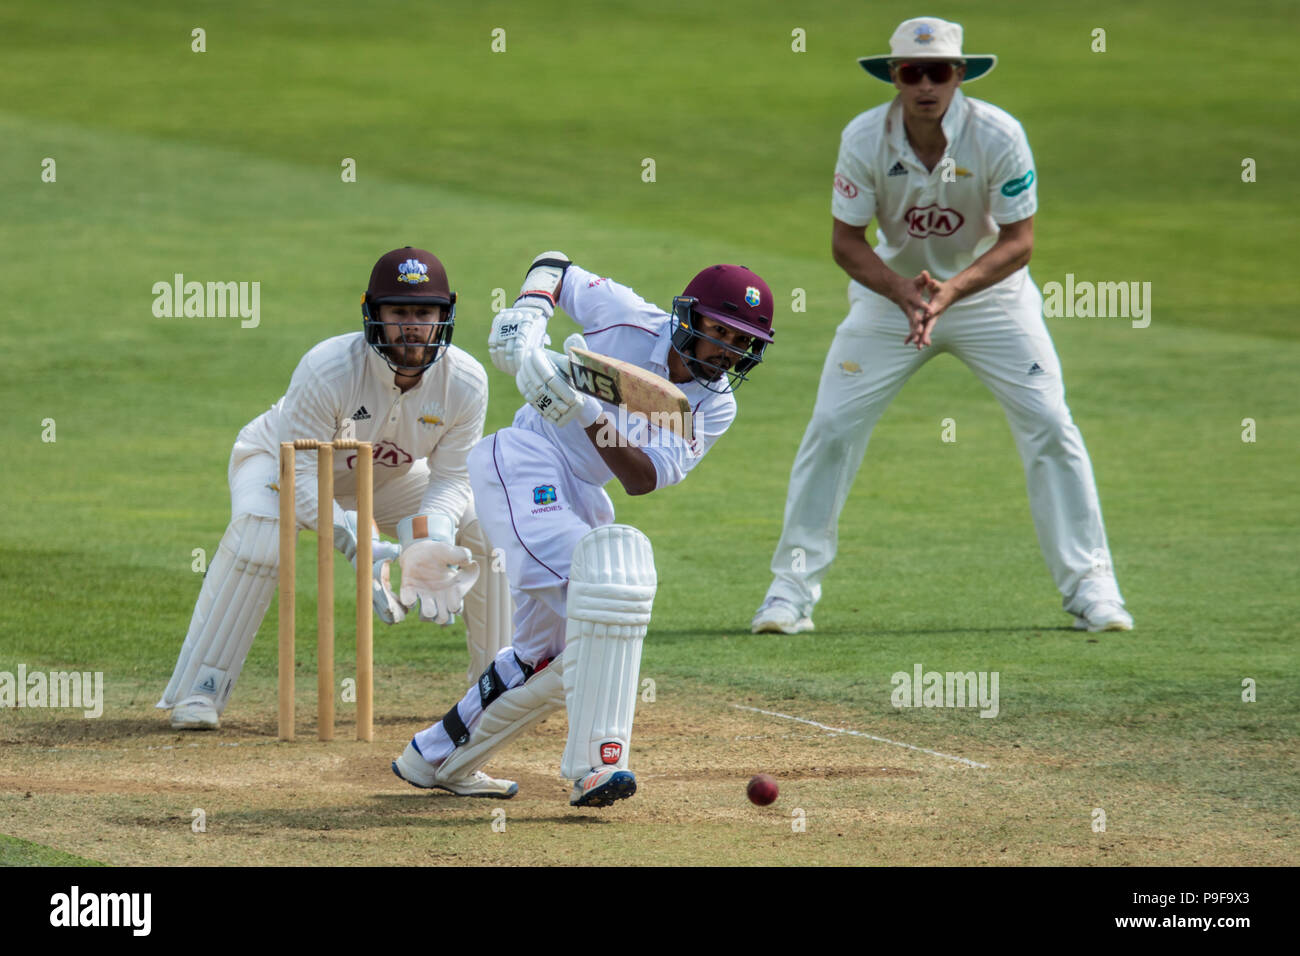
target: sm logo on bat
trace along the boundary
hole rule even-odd
[[[611,377],[605,374],[578,364],[571,360],[570,367],[574,387],[580,391],[603,400],[611,404],[618,405],[622,404],[622,399],[616,381]]]

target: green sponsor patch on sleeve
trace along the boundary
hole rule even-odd
[[[1022,176],[1008,181],[1001,188],[1002,194],[1008,197],[1013,197],[1026,190],[1034,182],[1034,171],[1031,169]]]

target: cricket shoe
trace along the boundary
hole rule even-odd
[[[775,633],[794,634],[813,631],[814,625],[810,617],[801,615],[795,606],[789,601],[782,598],[767,598],[757,611],[751,623],[751,632],[755,634],[764,633]]]
[[[195,695],[181,700],[171,711],[170,726],[176,730],[210,730],[217,729],[219,725],[219,715],[212,699],[201,695]]]
[[[570,805],[584,807],[604,807],[634,795],[637,788],[634,774],[630,771],[609,768],[593,770],[575,783],[570,798]]]
[[[423,789],[442,789],[459,796],[480,797],[508,799],[516,795],[519,786],[514,781],[493,778],[479,771],[465,777],[450,780],[438,778],[437,768],[427,762],[411,741],[398,759],[392,762],[391,767],[395,775],[416,787]]]
[[[1133,629],[1134,623],[1132,616],[1118,602],[1100,601],[1089,606],[1082,615],[1076,615],[1073,628],[1090,632],[1111,631],[1127,631]]]

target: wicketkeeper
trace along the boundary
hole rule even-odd
[[[467,694],[434,725],[418,733],[392,767],[396,774],[419,788],[441,788],[460,795],[510,798],[518,791],[515,782],[491,778],[480,770],[495,749],[547,714],[566,706],[570,725],[560,772],[573,783],[571,805],[604,806],[634,794],[637,785],[628,763],[641,651],[657,583],[650,541],[636,528],[614,523],[613,505],[602,486],[616,477],[630,495],[644,494],[682,481],[730,425],[737,411],[733,391],[760,360],[772,337],[773,298],[766,282],[745,267],[721,264],[704,270],[675,298],[671,315],[645,301],[625,286],[585,271],[558,252],[546,252],[532,263],[515,306],[496,315],[489,342],[493,363],[513,378],[526,400],[511,426],[483,439],[469,455],[470,476],[481,519],[491,539],[503,549],[516,606],[513,646],[504,648]],[[566,350],[581,347],[631,363],[679,385],[694,413],[694,440],[614,412],[613,406],[576,390],[545,352],[547,322],[557,304],[584,328],[566,341]],[[624,421],[628,434],[618,433],[613,422]]]
[[[456,301],[442,263],[428,251],[407,247],[385,254],[374,267],[362,303],[363,330],[331,338],[312,348],[299,363],[284,397],[239,432],[228,468],[233,517],[209,566],[171,681],[157,707],[172,709],[171,726],[179,730],[216,728],[277,585],[279,522],[278,481],[279,443],[299,439],[353,438],[373,443],[374,528],[357,528],[355,453],[335,454],[334,501],[318,506],[316,454],[296,455],[296,519],[299,527],[332,534],[335,547],[355,564],[358,533],[373,536],[375,611],[386,624],[397,623],[418,604],[421,619],[447,625],[464,610],[472,680],[509,642],[512,608],[502,563],[494,560],[472,498],[465,457],[483,434],[487,386],[483,366],[451,342]],[[389,566],[396,559],[400,569],[400,594],[393,594]],[[379,531],[398,537],[400,544],[380,540]]]

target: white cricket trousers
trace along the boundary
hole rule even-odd
[[[541,434],[510,426],[482,439],[469,453],[468,466],[479,517],[490,541],[504,553],[511,594],[515,603],[513,647],[504,648],[494,659],[498,677],[506,690],[522,684],[527,676],[519,664],[533,668],[558,656],[565,649],[567,622],[567,592],[572,556],[577,543],[594,528],[614,521],[613,504],[603,489],[573,475],[560,450]],[[427,762],[440,763],[454,751],[451,737],[441,720],[414,736],[415,745]],[[477,727],[484,709],[478,684],[471,686],[456,707],[458,718],[471,734]]]
[[[250,516],[279,524],[279,455],[245,440],[242,430],[232,451],[228,469],[232,520],[208,567],[174,671],[157,707],[169,708],[192,693],[212,696],[219,713],[223,713],[277,587],[278,537],[273,539],[269,553],[247,554],[249,536],[241,530]],[[418,460],[402,476],[390,477],[382,465],[374,468],[373,517],[382,531],[395,537],[397,521],[418,511],[431,477],[426,461]],[[472,499],[461,518],[456,542],[486,556],[488,544],[476,530],[468,532],[476,521]],[[506,635],[486,632],[487,627],[477,626],[478,633],[469,635],[471,668],[475,667],[474,658],[494,655]],[[324,532],[332,543],[332,508],[328,503],[318,502]],[[335,498],[344,509],[356,510],[355,495],[339,494]],[[311,529],[300,510],[296,510],[297,527]],[[479,598],[467,596],[467,606]]]
[[[792,467],[782,533],[771,566],[774,579],[767,596],[787,599],[808,616],[821,596],[821,581],[837,553],[837,522],[877,421],[913,373],[934,356],[947,352],[962,360],[995,395],[1006,413],[1024,468],[1033,520],[1043,555],[1068,612],[1079,614],[1098,599],[1123,603],[1113,573],[1094,477],[1085,445],[1066,404],[1060,364],[1042,316],[1042,297],[1025,268],[983,293],[953,305],[936,321],[931,346],[919,351],[903,342],[909,328],[906,318],[896,304],[872,292],[851,301],[849,314],[838,328],[826,358],[813,413]]]

